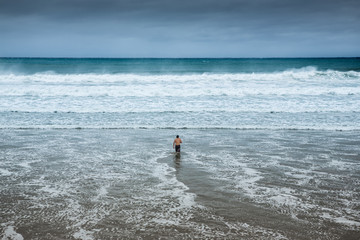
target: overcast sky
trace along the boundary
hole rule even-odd
[[[0,0],[0,57],[173,57],[321,57],[360,56],[360,0],[355,0]]]

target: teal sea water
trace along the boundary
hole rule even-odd
[[[84,59],[78,58],[0,58],[2,72],[28,74],[32,74],[44,72],[52,72],[60,74],[72,74],[101,73],[118,74],[124,73],[145,74],[193,74],[216,73],[267,73],[280,72],[295,69],[299,69],[311,66],[320,71],[332,70],[345,72],[350,71],[360,71],[359,62],[360,58],[270,58],[260,59],[256,58],[242,59],[236,59],[232,58],[226,59],[207,58],[189,59],[183,58],[179,59],[173,58],[168,59],[154,58],[146,58],[142,59],[136,58],[120,59],[108,58],[88,58]]]
[[[274,59],[76,59],[0,58],[0,239],[267,239],[360,239],[360,58]],[[182,139],[181,155],[175,155],[172,148],[173,139],[178,133]]]
[[[0,58],[0,128],[75,128],[200,128],[321,129],[331,129],[342,130],[360,129],[360,116],[359,112],[360,100],[360,58],[310,59],[38,59]],[[172,122],[175,117],[177,122]]]

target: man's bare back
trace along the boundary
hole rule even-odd
[[[177,135],[173,143],[173,148],[175,148],[176,152],[180,152],[180,145],[182,142],[181,137],[180,139],[178,135]]]

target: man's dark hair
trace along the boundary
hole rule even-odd
[[[179,135],[177,135],[176,138],[179,138]]]

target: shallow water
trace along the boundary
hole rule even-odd
[[[0,153],[0,201],[1,231],[3,239],[209,239],[358,239],[360,235],[360,151],[360,135],[358,131],[291,130],[164,129],[1,129]],[[184,142],[181,155],[174,155],[172,148],[173,136],[180,134]]]
[[[360,152],[360,58],[310,59],[52,59],[0,58],[0,235],[4,239],[360,239]],[[177,133],[184,140],[181,155],[173,155],[172,142]]]

